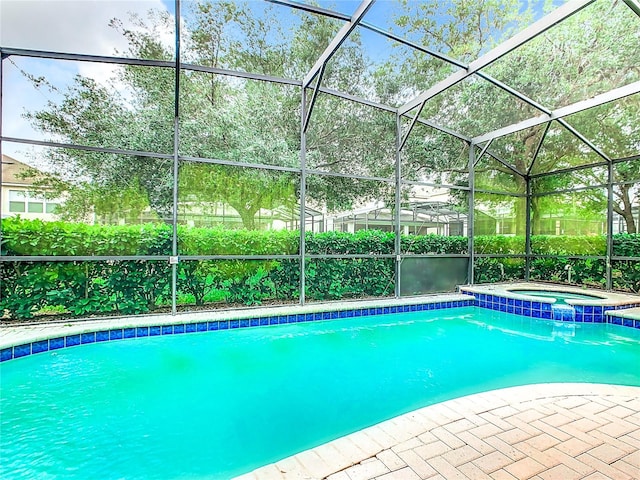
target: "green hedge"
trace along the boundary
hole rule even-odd
[[[135,314],[166,309],[171,302],[171,269],[167,261],[116,261],[1,262],[0,309],[13,318],[26,318],[46,312],[85,316],[100,314]],[[305,237],[306,253],[310,255],[369,255],[373,257],[356,259],[310,258],[306,260],[305,295],[310,300],[390,296],[395,292],[394,258],[380,258],[375,255],[394,254],[394,233],[371,230],[353,234],[337,232],[307,233]],[[3,220],[2,255],[36,255],[170,255],[173,228],[163,223],[138,226],[107,226],[30,221],[11,218]],[[297,301],[299,295],[300,275],[298,259],[262,260],[196,260],[182,259],[178,267],[178,304],[204,305],[213,303],[251,305],[269,302]],[[179,255],[296,255],[299,251],[299,231],[254,231],[186,228],[178,227]],[[604,237],[556,237],[536,236],[531,239],[536,254],[558,255],[558,258],[532,258],[531,279],[566,281],[566,263],[572,264],[573,283],[603,287],[605,280],[605,261],[586,259],[567,259],[567,255],[601,255],[606,243]],[[468,238],[425,235],[401,237],[402,253],[425,254],[468,254]],[[476,283],[523,279],[525,259],[476,258]],[[522,254],[525,240],[521,237],[479,236],[474,239],[476,252],[488,254]],[[640,261],[616,261],[613,266],[615,288],[630,291],[640,291]],[[640,257],[640,235],[618,235],[614,237],[615,255]]]

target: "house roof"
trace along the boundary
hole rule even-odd
[[[13,158],[3,154],[2,157],[2,184],[25,185],[33,185],[35,180],[33,177],[27,178],[21,178],[23,173],[32,168],[32,167]]]

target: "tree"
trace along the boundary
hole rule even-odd
[[[483,71],[548,107],[557,108],[636,80],[640,77],[640,71],[636,60],[640,55],[640,43],[637,38],[637,19],[623,3],[596,2],[542,35],[506,55]],[[481,2],[469,6],[468,2],[454,1],[446,6],[430,3],[405,3],[406,14],[396,18],[396,24],[420,39],[421,43],[459,60],[471,61],[529,21],[530,13],[520,16],[518,2]],[[541,114],[534,108],[484,80],[474,75],[429,100],[422,111],[422,117],[467,135],[474,136]],[[544,140],[540,154],[532,163],[546,125],[541,125],[495,140],[488,150],[523,174],[551,172],[565,168],[600,162],[603,158],[555,122]],[[638,152],[640,97],[636,95],[621,102],[600,107],[602,120],[594,120],[594,110],[566,119],[573,127],[615,158],[615,152],[626,151],[628,156]],[[392,84],[413,85],[416,91],[424,90],[452,71],[451,67],[439,60],[414,53],[397,72],[401,80],[393,79]],[[476,187],[521,194],[526,193],[526,179],[498,161],[485,160],[476,169]],[[582,174],[536,179],[534,193],[572,187],[572,183],[587,182],[594,173],[585,169]],[[445,157],[423,159],[422,164],[443,168],[452,175],[450,179],[460,178],[460,164],[450,165]],[[615,208],[627,219],[630,215],[628,193],[621,187],[615,191],[620,200]],[[517,232],[524,233],[526,211],[524,197],[515,203]],[[438,135],[422,137],[435,147],[425,147],[425,152],[440,152]],[[538,223],[540,199],[532,198],[532,216],[534,224]],[[505,31],[501,38],[490,34]],[[446,14],[448,21],[438,22]]]
[[[300,168],[300,88],[185,69],[179,73],[181,86],[179,152],[182,156],[294,168]],[[625,5],[596,2],[483,70],[544,105],[555,108],[640,78],[640,67],[632,60],[640,56],[638,36],[617,34],[636,31],[637,21]],[[171,68],[123,66],[111,81],[98,83],[80,76],[63,94],[63,100],[29,116],[37,127],[64,142],[166,154],[173,154],[174,72]],[[224,2],[196,2],[184,18],[182,59],[187,63],[302,79],[341,27],[340,21],[298,11],[299,21],[283,27],[278,20],[278,6]],[[394,178],[395,115],[321,93],[313,110],[306,138],[306,169],[344,175]],[[447,4],[405,1],[395,24],[416,42],[463,62],[470,62],[530,22],[532,11],[523,11],[516,0],[472,2],[457,0]],[[122,195],[138,208],[141,197],[162,220],[171,218],[173,206],[173,161],[168,159],[63,150],[49,158],[59,174],[72,183],[71,198],[86,196],[78,205],[91,204],[96,191],[138,192],[138,196]],[[568,167],[588,165],[601,158],[559,124],[553,124],[540,148],[544,124],[494,140],[488,151],[502,161],[486,157],[476,166],[475,183],[478,189],[525,195],[528,173],[552,172]],[[320,85],[369,97],[398,106],[456,70],[448,63],[416,51],[398,55],[374,70],[360,49],[360,38],[355,30],[329,61]],[[269,173],[259,168],[236,168],[198,163],[191,157],[188,168],[181,166],[179,197],[204,205],[222,202],[235,208],[247,228],[256,227],[250,216],[263,209],[291,208],[292,192],[299,192],[299,175]],[[421,117],[472,137],[538,114],[535,108],[475,75],[427,101]],[[467,186],[468,144],[443,133],[417,124],[404,149],[402,169],[404,179]],[[568,119],[572,126],[613,157],[637,155],[639,95],[603,107],[598,122],[590,122],[592,111]],[[359,181],[349,177],[309,175],[307,195],[311,203],[328,210],[344,208],[389,196],[386,182]],[[161,32],[171,26],[171,16],[154,12],[146,19],[136,19],[138,29],[125,29],[118,20],[112,23],[129,42],[127,56],[171,60],[174,52],[161,42]],[[627,229],[634,228],[629,183],[637,178],[633,166],[620,166],[617,208],[627,220]],[[571,186],[572,180],[562,176],[537,178],[535,193]],[[526,202],[522,197],[514,203],[518,233],[524,233]],[[270,195],[247,190],[240,199],[238,189],[222,188],[231,184],[256,185]],[[531,201],[534,225],[540,217],[538,196]],[[582,182],[598,172],[586,169]]]
[[[193,157],[295,168],[300,166],[300,88],[252,80],[245,80],[183,69],[181,75],[179,154]],[[166,68],[123,66],[115,77],[101,83],[79,76],[63,94],[63,100],[28,116],[37,128],[66,143],[171,154],[173,150],[173,101],[174,71]],[[183,39],[185,61],[205,66],[230,68],[264,74],[303,77],[339,29],[340,23],[325,17],[315,20],[302,13],[300,24],[279,32],[273,7],[260,8],[254,4],[241,5],[234,2],[203,3],[192,4]],[[151,209],[162,219],[171,219],[173,204],[173,168],[170,160],[66,150],[49,155],[55,173],[74,185],[68,192],[75,205],[94,205],[95,191],[140,191]],[[312,118],[313,132],[309,135],[307,168],[348,173],[365,167],[375,175],[391,175],[392,167],[380,174],[380,156],[366,134],[393,126],[393,115],[382,122],[375,112],[343,103],[339,105],[331,96],[319,101]],[[269,172],[261,169],[237,168],[194,163],[180,169],[180,174],[191,172],[180,180],[179,198],[195,199],[202,205],[222,202],[236,209],[246,228],[255,228],[253,217],[260,209],[291,208],[292,192],[299,191],[299,176]],[[162,44],[160,33],[170,25],[170,17],[153,11],[147,20],[136,18],[139,29],[127,31],[117,19],[111,22],[129,42],[127,56],[171,60],[171,49]],[[358,38],[353,35],[335,55],[327,68],[323,83],[338,88],[360,82],[366,70],[366,62],[357,48]],[[340,195],[342,206],[372,195],[376,188],[350,190],[344,188],[344,179],[324,179],[313,183],[319,199]],[[394,143],[392,139],[385,148],[387,160]],[[251,188],[235,189],[230,185],[245,185]],[[203,188],[204,178],[210,184]]]

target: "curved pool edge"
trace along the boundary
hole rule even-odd
[[[633,479],[629,472],[638,467],[633,459],[640,453],[640,387],[589,383],[554,383],[518,386],[469,395],[421,408],[265,466],[235,478],[239,480],[320,479],[339,480],[384,478],[425,479],[440,475],[445,478],[485,478],[492,474],[525,475],[523,469],[536,469],[532,476],[554,470],[562,476],[563,467],[582,473],[581,478],[595,472],[617,479]]]
[[[415,311],[437,310],[473,306],[475,297],[466,294],[457,293],[416,296],[395,299],[373,299],[357,301],[313,303],[302,306],[292,305],[234,310],[187,313],[175,315],[152,315],[110,318],[62,323],[10,326],[0,326],[0,363],[40,353],[88,344],[156,336],[197,333],[253,327],[265,327],[283,324],[322,321],[374,315],[381,315]]]
[[[401,298],[373,299],[343,302],[330,302],[233,310],[184,313],[173,315],[151,315],[109,318],[68,322],[43,323],[32,325],[0,325],[0,363],[40,353],[88,344],[132,339],[145,337],[208,332],[212,331],[339,319],[373,315],[381,315],[414,311],[435,310],[473,306],[487,308],[544,320],[581,321],[599,323],[608,323],[625,327],[640,328],[640,296],[610,293],[617,299],[617,304],[604,307],[598,318],[578,315],[556,318],[551,313],[551,304],[538,297],[531,297],[530,303],[549,307],[547,312],[530,308],[526,311],[508,303],[524,296],[513,294],[506,289],[522,285],[536,285],[549,287],[545,284],[524,283],[518,284],[502,284],[461,286],[458,294],[436,294]],[[500,297],[501,303],[486,301],[488,296]],[[631,308],[633,301],[638,308]]]

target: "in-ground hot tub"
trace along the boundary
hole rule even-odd
[[[600,295],[589,293],[589,294],[581,292],[579,293],[571,291],[540,289],[527,288],[527,289],[514,288],[506,290],[510,292],[523,295],[546,298],[547,299],[554,299],[556,304],[573,304],[573,300],[604,300],[607,298]]]
[[[640,313],[636,313],[636,309],[640,308],[640,296],[616,292],[601,291],[561,285],[524,282],[503,284],[484,284],[460,286],[459,292],[475,296],[474,305],[480,307],[499,311],[549,320],[598,323],[609,323],[640,328]]]

